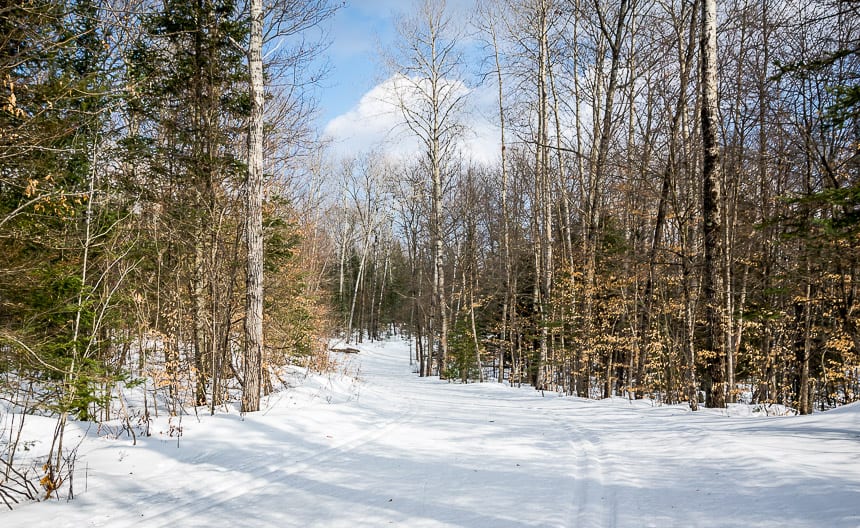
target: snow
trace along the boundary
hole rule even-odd
[[[688,412],[684,407],[618,399],[596,401],[565,397],[492,383],[459,385],[413,375],[405,341],[358,345],[361,353],[344,356],[345,374],[305,377],[301,386],[272,395],[262,412],[243,416],[236,411],[155,421],[151,437],[138,437],[136,446],[126,435],[75,424],[69,438],[81,437],[74,483],[76,500],[51,500],[0,513],[0,527],[164,526],[409,527],[729,527],[860,527],[860,404],[806,417],[760,416],[746,410]],[[54,421],[28,416],[25,436],[49,438]],[[182,436],[170,436],[170,425],[181,427]]]

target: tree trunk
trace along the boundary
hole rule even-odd
[[[506,349],[510,342],[510,354],[513,362],[513,349],[512,326],[508,323],[514,309],[514,293],[512,289],[512,263],[510,247],[510,227],[508,205],[508,178],[505,129],[505,119],[503,89],[503,79],[495,27],[491,25],[492,38],[498,86],[498,92],[500,135],[500,157],[502,182],[501,193],[501,199],[503,230],[503,247],[505,274],[505,288],[502,319],[501,340],[499,352],[499,371],[497,381],[501,384],[504,380]]]
[[[432,245],[433,277],[434,315],[439,323],[439,352],[438,375],[444,378],[447,363],[448,349],[447,343],[448,321],[448,310],[445,292],[445,281],[443,253],[443,242],[441,234],[441,225],[442,177],[439,156],[438,141],[433,140],[432,171],[432,227],[431,231]]]
[[[362,291],[362,283],[365,279],[364,277],[370,236],[373,228],[370,226],[365,234],[359,267],[355,281],[347,326],[347,333],[346,342],[351,344],[353,336],[354,319],[357,301],[360,291]],[[359,324],[359,343],[361,340],[362,328]]]
[[[702,4],[702,32],[700,38],[701,92],[701,118],[703,162],[702,190],[703,194],[702,207],[704,246],[702,293],[705,312],[705,337],[703,355],[708,376],[706,407],[721,408],[726,407],[725,366],[725,353],[722,342],[723,335],[721,305],[719,297],[720,266],[722,246],[720,205],[721,201],[719,140],[718,136],[719,124],[716,35],[716,0],[704,0]]]
[[[802,308],[802,323],[799,325],[801,329],[801,338],[799,339],[797,355],[800,365],[800,371],[798,389],[798,412],[802,415],[812,414],[813,407],[810,395],[810,372],[812,320],[812,289],[811,284],[806,284],[805,301]]]
[[[548,60],[547,7],[545,2],[541,1],[539,6],[537,83],[538,97],[538,115],[535,169],[535,199],[538,204],[539,212],[536,216],[535,234],[538,241],[535,250],[536,271],[535,290],[536,312],[540,319],[539,360],[536,366],[536,388],[543,390],[547,388],[549,373],[548,357],[549,351],[549,327],[550,295],[552,284],[552,246],[553,242],[552,223],[552,202],[549,188],[548,145],[548,122],[547,64]]]
[[[248,169],[245,188],[246,197],[246,216],[245,221],[247,250],[245,336],[244,361],[244,382],[242,400],[242,412],[259,411],[262,375],[263,329],[263,233],[262,224],[263,116],[264,95],[262,53],[263,33],[263,11],[262,0],[250,0],[250,40],[248,54],[250,82],[251,115],[249,124],[248,147]]]

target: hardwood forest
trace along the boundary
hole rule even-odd
[[[483,0],[475,3],[469,22],[457,19],[443,0],[423,0],[399,23],[399,46],[386,52],[391,105],[402,119],[397,133],[416,138],[419,149],[409,158],[374,150],[336,159],[315,127],[317,65],[325,53],[324,27],[340,3],[326,0],[13,0],[0,6],[0,399],[16,413],[56,416],[58,426],[41,484],[50,494],[61,487],[73,461],[62,441],[66,420],[104,421],[131,415],[115,401],[118,388],[141,385],[171,413],[215,412],[237,400],[245,413],[259,410],[260,397],[278,387],[278,367],[292,363],[327,368],[327,338],[339,334],[348,344],[400,334],[413,337],[417,374],[461,382],[505,382],[587,398],[623,397],[719,408],[737,402],[786,405],[803,415],[860,400],[860,2],[853,0]],[[465,145],[476,92],[491,94],[498,151],[494,162],[473,159]],[[0,452],[0,492],[14,476],[14,429]]]

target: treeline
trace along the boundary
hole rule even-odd
[[[355,199],[343,204],[340,230],[335,230],[340,264],[336,295],[351,335],[376,337],[392,324],[401,324],[416,336],[419,374],[471,380],[484,376],[587,397],[632,396],[720,407],[739,400],[789,405],[805,414],[860,398],[860,168],[858,98],[860,2],[822,0],[795,2],[731,0],[717,2],[715,50],[706,38],[713,2],[702,0],[511,0],[480,4],[468,33],[440,2],[423,2],[401,30],[401,51],[393,53],[394,92],[409,132],[421,139],[423,155],[415,162],[395,163],[373,154],[345,171],[344,183]],[[466,88],[475,77],[483,94],[497,90],[498,163],[475,163],[462,148],[473,93]],[[715,51],[717,112],[708,108],[705,56]],[[713,115],[711,167],[706,173],[703,121]],[[474,59],[476,38],[484,43],[481,71],[467,71],[466,51]]]
[[[48,464],[47,487],[59,487],[63,462],[62,427],[66,418],[109,420],[117,382],[146,382],[151,405],[166,405],[173,414],[186,405],[207,405],[212,409],[242,393],[247,373],[243,361],[247,253],[245,241],[246,196],[252,104],[248,61],[251,23],[246,3],[233,0],[17,1],[0,6],[0,271],[0,394],[10,412],[54,414],[62,418]],[[274,384],[267,373],[291,361],[318,361],[328,310],[320,295],[321,260],[315,254],[325,245],[316,231],[317,207],[294,183],[307,175],[314,137],[310,117],[314,106],[308,88],[314,79],[309,65],[319,51],[315,27],[333,12],[328,2],[270,2],[264,9],[265,47],[277,40],[278,50],[267,57],[264,149],[265,335],[263,391]],[[14,449],[2,457],[11,468]]]

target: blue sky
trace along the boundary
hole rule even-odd
[[[394,22],[397,16],[403,9],[411,6],[410,2],[403,0],[350,0],[328,23],[330,46],[325,54],[330,70],[319,91],[320,126],[322,127],[332,119],[347,112],[358,103],[361,97],[386,77],[379,55],[379,49],[391,45],[395,37]]]
[[[326,25],[330,44],[321,60],[327,64],[330,71],[317,90],[318,110],[317,126],[332,143],[333,154],[345,157],[363,151],[382,149],[390,154],[409,155],[419,149],[416,139],[403,133],[402,120],[392,105],[390,72],[384,66],[380,51],[390,51],[398,37],[395,27],[398,18],[416,12],[416,2],[412,0],[349,0]],[[475,87],[470,90],[470,105],[478,115],[467,116],[470,131],[463,140],[463,145],[476,159],[489,160],[497,155],[497,134],[492,116],[496,114],[495,91]],[[458,22],[466,21],[475,0],[447,0],[447,8],[454,12],[452,19]]]
[[[318,92],[320,112],[319,123],[322,128],[334,118],[345,113],[358,104],[362,96],[389,77],[380,58],[380,50],[389,49],[397,38],[395,27],[397,18],[415,11],[416,0],[346,0],[345,4],[326,25],[330,44],[323,58],[327,61],[330,71]],[[459,12],[458,16],[467,16],[475,0],[447,0],[448,8]]]

